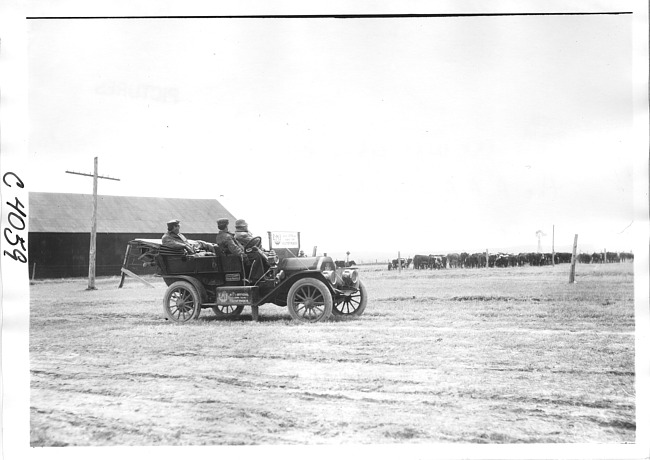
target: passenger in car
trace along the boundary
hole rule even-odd
[[[185,251],[190,254],[194,254],[200,251],[205,251],[214,252],[214,248],[212,244],[199,240],[191,240],[186,238],[180,231],[180,220],[175,219],[167,222],[167,227],[168,231],[162,236],[162,246],[171,249]]]
[[[228,229],[229,220],[226,218],[217,219],[217,224],[219,231],[216,237],[216,243],[226,255],[244,255],[244,249],[242,245],[235,240],[235,235],[229,232]]]

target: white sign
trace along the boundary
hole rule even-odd
[[[293,232],[284,231],[280,232],[270,232],[272,248],[300,248],[299,239],[299,232]]]

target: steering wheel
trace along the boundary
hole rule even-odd
[[[253,249],[257,249],[259,253],[259,247],[261,243],[261,237],[257,236],[255,237],[254,237],[245,245],[244,250],[247,254],[253,251]]]

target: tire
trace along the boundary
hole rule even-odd
[[[287,306],[291,317],[295,320],[303,322],[317,322],[326,320],[332,315],[333,302],[331,294],[326,285],[317,279],[307,278],[300,279],[290,288],[287,298]]]
[[[198,319],[201,311],[201,298],[196,288],[190,283],[186,281],[178,281],[171,284],[166,291],[163,300],[163,314],[166,319],[178,323],[184,323],[193,320]]]
[[[334,303],[332,313],[337,316],[343,317],[347,316],[352,317],[357,317],[362,315],[367,305],[367,291],[362,281],[359,281],[359,288],[357,292],[348,296],[344,296],[340,298]]]
[[[229,306],[222,305],[219,305],[212,307],[214,314],[219,318],[231,318],[239,316],[242,312],[245,306],[241,305],[227,305]]]

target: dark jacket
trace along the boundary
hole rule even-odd
[[[169,231],[162,236],[162,245],[169,248],[174,249],[185,249],[189,251],[193,251],[191,245],[186,237],[180,233],[176,234],[171,231]]]
[[[234,237],[235,235],[235,240],[239,243],[244,247],[253,239],[253,235],[251,232],[245,231],[236,231]]]
[[[234,235],[226,230],[220,230],[216,237],[216,242],[220,249],[227,255],[240,255],[244,254],[243,247],[235,240]]]

